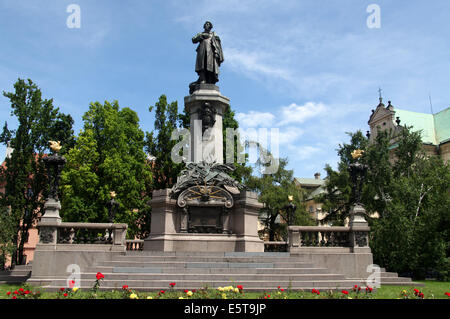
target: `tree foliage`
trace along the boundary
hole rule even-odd
[[[12,257],[12,264],[23,262],[23,247],[28,236],[28,230],[36,220],[38,213],[43,211],[43,206],[47,191],[47,184],[46,171],[42,159],[46,150],[48,150],[50,140],[58,140],[64,145],[73,145],[74,139],[72,128],[73,121],[70,115],[61,114],[58,108],[53,107],[53,100],[42,99],[42,93],[35,83],[19,79],[14,85],[15,92],[3,93],[11,102],[11,114],[18,120],[18,129],[10,130],[6,122],[0,137],[0,142],[5,144],[9,143],[14,150],[9,158],[5,160],[5,167],[2,167],[0,172],[1,184],[5,186],[4,192],[0,194],[1,206],[10,208],[10,215],[8,219],[14,226],[15,230],[11,242],[15,248]],[[61,152],[67,151],[64,147]]]
[[[327,193],[320,198],[329,213],[328,219],[338,220],[342,223],[350,208],[350,200],[351,184],[348,172],[349,154],[353,149],[365,149],[365,154],[361,160],[369,167],[363,190],[362,201],[369,214],[377,214],[379,218],[371,218],[372,235],[371,246],[375,262],[388,269],[402,273],[408,273],[422,279],[428,271],[437,270],[444,276],[448,276],[449,266],[448,260],[449,252],[449,227],[450,203],[449,199],[450,183],[450,167],[438,156],[427,156],[423,148],[419,132],[414,132],[411,127],[403,127],[395,132],[389,131],[379,131],[375,139],[370,144],[360,131],[350,135],[351,139],[350,144],[340,145],[338,152],[340,159],[337,172],[327,166],[328,176],[326,186]]]
[[[287,158],[280,158],[278,170],[272,174],[264,174],[260,176],[249,176],[247,183],[248,189],[259,194],[259,201],[263,203],[264,207],[260,211],[261,219],[264,220],[266,230],[269,236],[269,241],[273,241],[286,239],[287,233],[287,215],[286,206],[288,203],[288,196],[293,195],[293,204],[297,207],[293,222],[296,225],[315,225],[314,221],[306,211],[303,201],[305,195],[302,190],[297,187],[294,182],[293,171],[285,169],[288,163]]]
[[[151,172],[143,150],[144,144],[144,134],[139,125],[139,119],[136,113],[128,107],[120,109],[117,100],[112,103],[105,101],[104,105],[98,102],[90,103],[90,109],[83,115],[84,127],[80,133],[74,147],[67,153],[67,163],[61,177],[62,191],[62,206],[61,215],[65,221],[92,222],[108,222],[107,202],[111,199],[110,192],[114,191],[117,197],[115,199],[119,204],[115,218],[115,222],[120,222],[129,224],[128,236],[145,237],[149,230],[149,217],[148,196],[151,183]]]

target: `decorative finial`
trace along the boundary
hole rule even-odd
[[[366,131],[366,136],[369,140],[371,135],[370,132],[370,131]]]
[[[354,150],[351,154],[352,158],[357,160],[363,156],[364,150],[361,150],[357,149],[359,150]]]
[[[396,122],[399,127],[400,123],[401,122],[399,117],[396,117]]]
[[[379,93],[379,98],[381,104],[382,102],[382,90],[380,87],[378,91]]]
[[[113,200],[116,196],[116,192],[115,191],[111,191],[110,194],[110,196]]]
[[[61,150],[62,146],[61,147],[60,141],[49,141],[50,147],[51,150],[55,152],[59,152]]]
[[[288,195],[288,201],[291,202],[294,200],[293,197],[293,195]]]

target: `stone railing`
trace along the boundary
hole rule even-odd
[[[144,240],[126,240],[126,250],[129,251],[142,251],[144,246]]]
[[[44,222],[39,222],[39,244],[69,244],[73,245],[80,244],[118,245],[125,245],[125,239],[127,227],[127,224],[99,223],[82,223],[60,222]]]
[[[325,227],[303,226],[289,226],[289,251],[300,249],[317,248],[345,248],[354,251],[360,249],[368,249],[368,236],[370,228],[366,226],[352,227]]]

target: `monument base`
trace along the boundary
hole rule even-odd
[[[257,230],[258,212],[262,208],[262,204],[257,201],[257,194],[250,192],[242,191],[236,200],[235,205],[229,211],[226,218],[224,218],[223,233],[196,233],[188,232],[189,228],[183,225],[188,217],[183,209],[177,206],[177,200],[170,198],[170,189],[158,190],[153,192],[152,207],[152,218],[150,235],[145,241],[144,246],[144,250],[153,251],[180,251],[193,252],[197,251],[218,252],[264,252],[264,242],[259,238]]]
[[[239,236],[231,234],[202,234],[180,233],[178,234],[167,234],[151,236],[145,240],[144,250],[157,251],[162,251],[205,252],[264,252],[264,244],[258,237],[246,236]]]

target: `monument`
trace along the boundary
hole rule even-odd
[[[264,252],[264,243],[259,238],[257,231],[258,214],[263,205],[258,202],[256,193],[246,191],[244,186],[229,175],[234,169],[233,164],[223,163],[223,130],[222,119],[224,113],[230,104],[229,99],[221,94],[219,87],[215,85],[219,80],[219,68],[224,59],[220,38],[212,30],[213,24],[207,20],[204,25],[204,31],[194,36],[191,42],[198,43],[195,69],[199,79],[189,84],[189,95],[184,98],[185,108],[190,113],[190,155],[185,169],[181,173],[172,189],[155,190],[151,201],[152,211],[151,232],[144,245],[144,250],[173,251]]]

